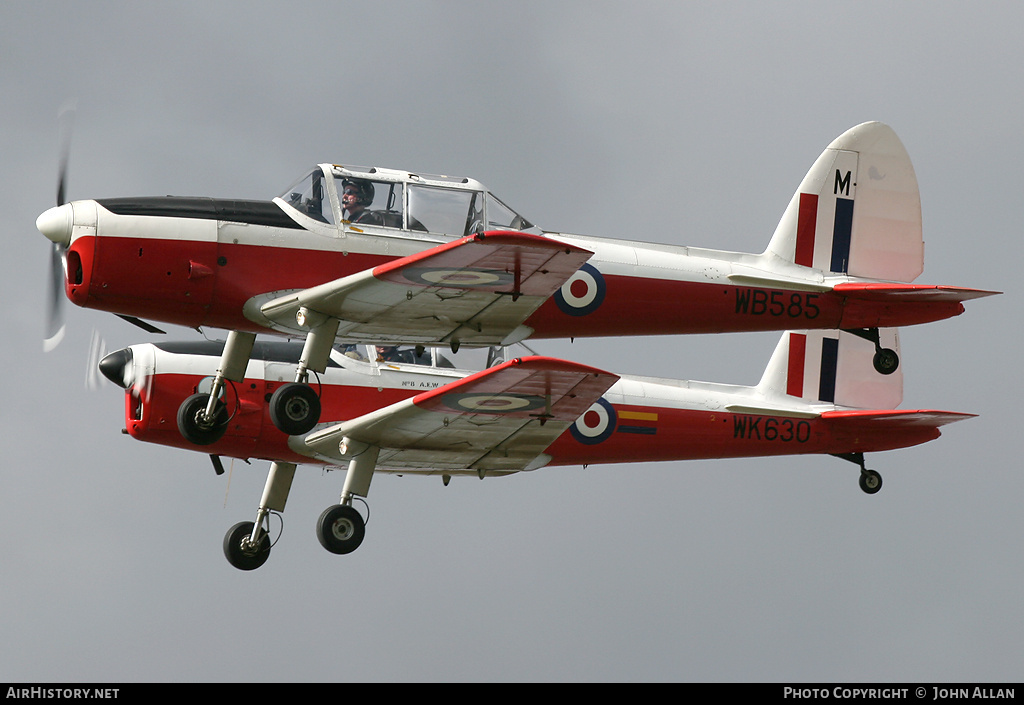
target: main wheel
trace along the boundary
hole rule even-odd
[[[259,534],[259,538],[255,546],[250,543],[254,522],[241,522],[230,528],[224,538],[223,547],[224,553],[230,564],[240,570],[253,570],[263,565],[269,557],[271,546],[270,538],[266,531],[261,528]]]
[[[306,384],[298,383],[289,383],[278,388],[273,394],[270,401],[270,417],[276,428],[289,435],[301,435],[310,431],[319,421],[321,410],[320,400],[313,388]]]
[[[873,365],[877,372],[884,375],[888,375],[894,373],[899,365],[899,359],[898,355],[894,350],[886,348],[882,348],[875,352],[873,359]]]
[[[205,411],[210,398],[209,394],[197,393],[186,399],[179,408],[177,419],[179,430],[185,439],[197,445],[210,445],[222,438],[228,426],[229,418],[226,406],[220,401],[216,406],[213,419],[207,419]]]
[[[317,535],[320,542],[325,549],[336,554],[346,554],[356,550],[361,543],[365,535],[365,523],[360,514],[352,507],[348,505],[334,505],[325,510],[321,515],[317,523]]]
[[[865,470],[861,473],[859,481],[860,487],[866,494],[875,494],[882,488],[882,479],[879,473],[873,470]]]

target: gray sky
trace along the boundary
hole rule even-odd
[[[1019,223],[1024,10],[1019,3],[958,3],[226,2],[191,3],[7,2],[0,4],[0,195],[7,231],[0,354],[8,379],[1,412],[4,483],[0,681],[464,680],[1019,681],[1024,652],[1020,431]],[[71,97],[78,105],[69,175],[69,198],[170,194],[269,199],[320,160],[477,177],[522,214],[548,230],[761,252],[806,169],[834,136],[867,119],[890,123],[908,148],[920,183],[927,248],[921,282],[1004,290],[1004,296],[973,302],[960,318],[903,331],[904,406],[980,413],[925,446],[868,456],[886,486],[871,498],[857,488],[857,468],[830,456],[556,468],[487,481],[376,477],[366,540],[351,556],[331,556],[315,540],[314,521],[340,493],[343,475],[304,466],[293,484],[282,537],[265,567],[246,574],[227,565],[220,544],[227,527],[253,518],[268,468],[235,462],[232,474],[216,477],[205,456],[136,442],[123,435],[123,394],[110,384],[91,394],[83,389],[86,347],[95,327],[113,349],[148,338],[110,315],[68,307],[69,334],[57,352],[41,354],[48,247],[33,221],[56,197],[57,111]],[[539,350],[620,372],[738,383],[756,383],[778,336],[745,334],[539,344]]]

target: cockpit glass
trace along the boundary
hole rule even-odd
[[[483,231],[482,194],[477,191],[459,190],[417,185],[409,185],[409,203],[410,229],[460,236]]]
[[[524,231],[532,229],[533,225],[515,212],[491,194],[487,193],[487,213],[488,229],[494,229]]]
[[[376,362],[378,366],[397,368],[408,365],[414,365],[426,368],[478,371],[494,366],[514,357],[536,354],[524,346],[479,348],[461,347],[457,353],[446,347],[427,347],[423,346],[383,344],[379,345],[338,345],[335,350],[340,354],[355,360]]]
[[[379,181],[335,174],[335,184],[342,207],[344,221],[354,225],[370,225],[393,228],[403,228],[403,183]]]
[[[280,196],[283,200],[300,212],[320,222],[336,226],[333,210],[325,188],[325,182],[322,170],[316,168],[295,183]]]

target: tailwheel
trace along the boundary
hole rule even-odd
[[[860,488],[867,494],[875,494],[882,488],[882,479],[879,473],[873,470],[863,469],[859,479]]]
[[[207,417],[206,410],[211,396],[203,393],[197,393],[186,399],[179,408],[177,419],[180,432],[185,439],[197,445],[209,445],[219,440],[226,432],[229,420],[227,409],[223,402],[218,402],[212,418]]]
[[[894,350],[887,348],[877,348],[873,358],[873,365],[876,371],[884,375],[888,375],[894,373],[899,365],[899,356]]]
[[[317,523],[317,536],[322,546],[329,551],[336,554],[348,554],[360,546],[365,534],[365,523],[361,515],[350,505],[339,505],[330,506],[322,513]]]
[[[874,369],[879,373],[885,375],[893,374],[898,369],[900,362],[898,354],[895,350],[881,347],[881,338],[878,328],[845,329],[843,331],[851,334],[873,343],[875,350],[873,361]]]
[[[270,538],[266,530],[262,528],[259,530],[257,542],[253,543],[251,539],[254,526],[254,522],[240,522],[229,529],[224,539],[223,546],[224,554],[231,565],[238,569],[247,571],[256,569],[263,565],[269,557],[271,546]]]
[[[320,400],[313,388],[306,384],[300,383],[289,383],[278,388],[273,394],[270,401],[270,417],[276,428],[289,435],[302,435],[312,430],[319,420],[321,409]]]

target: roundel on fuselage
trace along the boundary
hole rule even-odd
[[[604,302],[606,288],[605,280],[597,268],[589,264],[583,264],[554,294],[554,298],[557,305],[562,312],[573,316],[583,316],[592,313]]]
[[[571,435],[579,442],[588,445],[598,444],[609,438],[615,430],[617,422],[617,416],[613,406],[606,399],[602,398],[596,402],[570,426]]]

